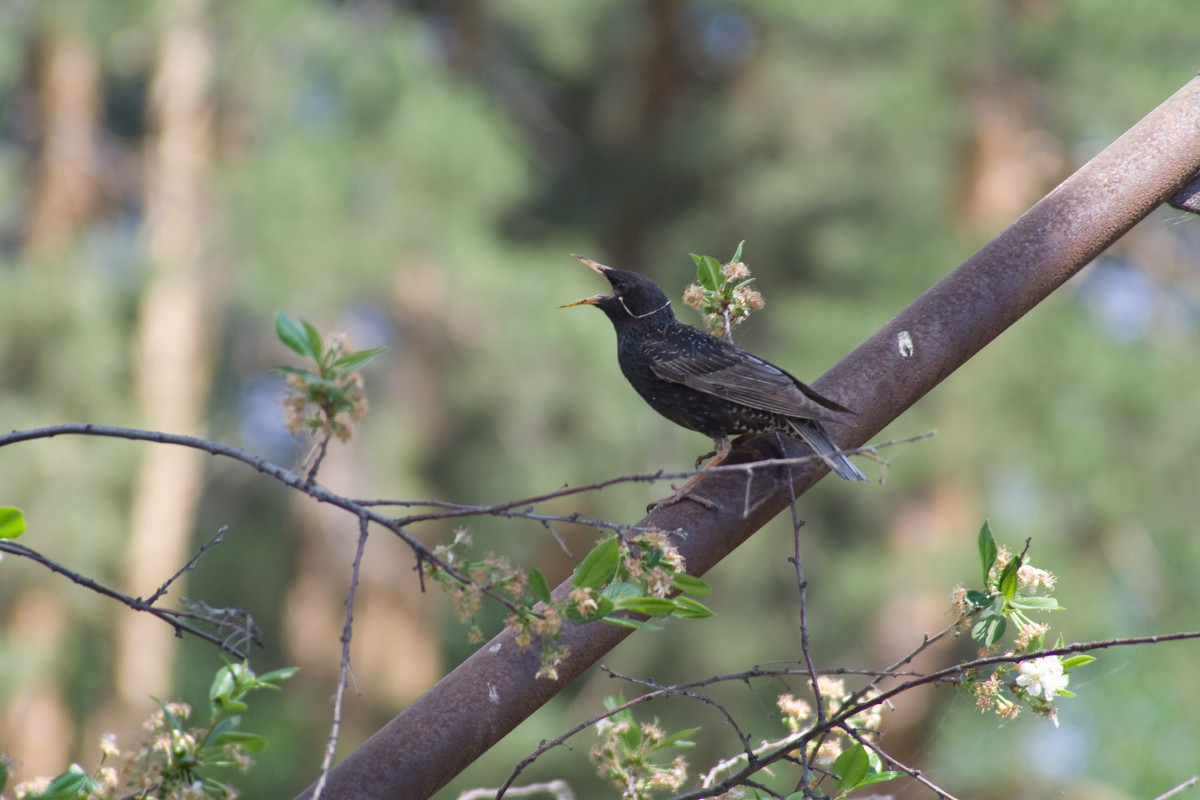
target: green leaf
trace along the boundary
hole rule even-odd
[[[691,747],[696,746],[694,742],[685,739],[702,729],[699,726],[678,731],[664,738],[658,747],[660,749],[672,746],[679,747]]]
[[[630,724],[624,732],[620,734],[620,738],[627,747],[631,750],[636,750],[642,741],[643,736],[641,726],[637,724]]]
[[[662,562],[664,555],[662,550],[655,548],[643,549],[643,564],[645,569],[652,570]]]
[[[856,743],[841,753],[835,760],[833,766],[833,771],[836,777],[835,785],[841,796],[858,787],[863,779],[868,775],[870,764],[866,749],[860,744]]]
[[[712,616],[713,612],[703,604],[691,598],[682,596],[676,597],[672,601],[676,607],[671,616],[682,618],[702,618]]]
[[[616,604],[618,609],[651,616],[666,616],[672,614],[676,607],[673,599],[642,596],[622,600]]]
[[[889,781],[901,776],[903,773],[896,771],[881,771],[881,761],[876,753],[867,751],[861,744],[856,744],[840,754],[833,764],[833,772],[838,776],[835,784],[840,798],[859,788],[878,783]]]
[[[314,354],[313,357],[319,364],[324,353],[324,347],[320,333],[312,324],[307,321],[303,321],[307,342],[307,346],[310,352]]]
[[[18,537],[24,533],[26,529],[26,521],[23,513],[19,508],[13,507],[0,507],[0,539],[10,539]]]
[[[285,680],[289,679],[299,672],[300,667],[288,667],[274,670],[259,676],[258,680],[263,683],[273,684]],[[267,688],[279,688],[273,686]]]
[[[975,590],[968,590],[966,593],[966,600],[972,606],[977,609],[982,609],[988,607],[992,601],[990,596],[983,592]]]
[[[262,736],[246,732],[232,731],[219,734],[216,738],[216,745],[221,746],[229,744],[240,744],[248,753],[255,754],[265,749],[268,743],[266,739]]]
[[[673,587],[680,591],[696,597],[703,597],[709,595],[712,590],[712,586],[702,579],[683,573],[677,573],[673,576],[672,583]]]
[[[1010,603],[1012,607],[1020,610],[1039,611],[1059,610],[1061,609],[1056,598],[1033,596],[1025,597],[1017,596],[1012,599]]]
[[[733,263],[741,261],[741,255],[745,244],[745,240],[742,240],[738,245],[733,256],[730,260],[731,263]]]
[[[972,640],[985,647],[990,647],[997,643],[1003,636],[1007,626],[1007,619],[1002,615],[989,613],[984,616],[972,627],[971,634]]]
[[[857,788],[861,788],[873,784],[889,781],[904,775],[904,773],[897,771],[882,771],[880,772],[872,773],[867,776],[859,783]]]
[[[598,544],[583,560],[575,569],[572,584],[574,588],[585,587],[596,588],[609,581],[615,575],[619,562],[619,546],[618,537],[613,536]]]
[[[990,528],[989,522],[985,520],[978,535],[978,546],[982,567],[983,586],[987,584],[988,574],[995,563],[998,553],[998,548]]]
[[[318,376],[310,370],[282,365],[272,367],[272,371],[284,374],[288,374],[297,375],[303,377],[307,377],[315,380],[319,380]]]
[[[548,582],[544,575],[536,567],[530,570],[529,579],[529,584],[535,598],[546,604],[550,604],[552,600],[550,589]]]
[[[998,583],[998,589],[1007,602],[1011,602],[1015,596],[1018,586],[1018,570],[1022,564],[1022,560],[1020,556],[1013,556],[1010,561],[1006,564],[1000,576]]]
[[[712,256],[702,256],[690,254],[697,266],[697,283],[703,288],[709,291],[717,291],[722,283],[720,270],[722,265]]]
[[[357,351],[346,355],[334,361],[330,366],[335,375],[340,376],[360,369],[380,355],[391,349],[385,346],[380,346],[373,349]]]
[[[1062,668],[1066,671],[1094,662],[1096,658],[1089,655],[1077,655],[1071,657],[1062,659]]]
[[[221,718],[210,730],[207,736],[200,744],[204,747],[210,747],[214,745],[218,737],[228,732],[233,732],[240,723],[240,716],[233,715]]]
[[[601,596],[615,603],[619,603],[632,598],[637,598],[642,596],[644,591],[643,587],[637,584],[623,581],[619,581],[610,584],[601,591]]]
[[[214,706],[221,712],[236,712],[248,710],[248,705],[241,701],[228,696],[221,696],[214,701]]]
[[[236,690],[236,681],[228,664],[218,670],[210,687],[209,697],[210,701],[216,703],[219,698],[227,698]]]
[[[43,792],[23,795],[28,800],[72,800],[80,795],[85,796],[98,788],[98,784],[76,764],[72,764],[70,768],[53,779]]]
[[[166,703],[156,697],[152,698],[158,703],[163,712],[165,721],[169,724],[172,730],[179,731],[184,730],[183,722],[171,711]]]
[[[300,355],[315,361],[319,361],[321,350],[321,343],[319,333],[315,337],[315,343],[312,335],[315,331],[312,326],[281,311],[277,311],[275,315],[275,327],[276,335],[282,343]]]
[[[644,621],[625,617],[606,616],[601,619],[607,623],[619,626],[642,630],[656,631],[661,630],[660,626]]]

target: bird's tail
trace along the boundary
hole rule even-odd
[[[867,482],[867,477],[842,454],[818,421],[806,419],[788,418],[789,425],[798,437],[812,448],[814,452],[822,458],[835,474],[845,480]]]

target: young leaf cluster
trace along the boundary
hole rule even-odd
[[[1060,606],[1055,598],[1033,594],[1042,586],[1047,590],[1053,589],[1054,578],[1046,572],[1026,565],[1024,552],[1014,556],[998,547],[989,524],[985,520],[978,535],[978,547],[982,568],[983,590],[969,590],[964,594],[968,610],[978,612],[978,619],[971,628],[971,638],[986,649],[995,648],[1007,631],[1011,619],[1022,632],[1035,631],[1033,635],[1021,642],[1021,649],[1041,649],[1043,642],[1044,627],[1032,622],[1027,613],[1058,610]],[[1018,594],[1023,583],[1028,592]]]
[[[367,404],[360,370],[389,348],[382,347],[353,351],[345,335],[339,335],[326,342],[313,325],[278,311],[275,317],[275,333],[282,343],[299,355],[315,363],[315,370],[280,365],[274,369],[286,376],[291,392],[284,402],[288,428],[294,433],[304,430],[338,438],[345,442],[352,436],[354,422],[366,416]]]
[[[884,769],[879,754],[859,743],[855,743],[840,754],[834,761],[832,768],[835,778],[834,784],[839,800],[854,791],[867,786],[892,780],[903,775],[903,773]],[[796,793],[788,800],[803,800],[804,794]]]
[[[962,685],[975,694],[980,710],[992,709],[1002,717],[1009,718],[1016,715],[1023,705],[1057,722],[1054,698],[1075,696],[1066,688],[1071,670],[1095,661],[1092,655],[1080,655],[1064,658],[1055,655],[1036,657],[1036,652],[1044,648],[1048,626],[1032,621],[1029,613],[1061,609],[1056,599],[1040,593],[1052,591],[1056,579],[1051,573],[1035,567],[1026,560],[1030,542],[1022,553],[1014,555],[997,544],[989,524],[984,521],[977,538],[983,584],[983,590],[955,589],[955,605],[962,624],[970,624],[970,636],[986,653],[996,650],[1011,626],[1016,629],[1013,653],[1030,653],[1031,657],[1015,666],[997,665],[986,679],[974,672],[968,674]],[[1063,640],[1060,634],[1056,646],[1061,648]]]
[[[115,736],[108,734],[101,738],[102,761],[92,774],[75,764],[53,779],[37,779],[17,787],[17,795],[25,800],[110,800],[128,797],[161,798],[188,798],[222,800],[238,795],[232,786],[211,776],[211,769],[234,766],[244,771],[252,764],[251,757],[268,746],[265,737],[239,729],[241,712],[247,711],[246,694],[261,689],[279,689],[278,684],[296,674],[296,668],[281,669],[257,676],[245,662],[233,664],[228,662],[218,670],[209,691],[210,721],[205,727],[188,727],[191,708],[184,703],[158,701],[159,708],[146,723],[147,737],[140,745],[123,751],[118,748]],[[1,790],[6,776],[0,775]]]
[[[630,707],[613,713],[596,724],[596,731],[601,741],[589,751],[589,757],[596,766],[599,775],[613,783],[621,790],[623,797],[633,800],[648,800],[656,790],[677,791],[687,778],[686,763],[681,756],[676,756],[669,762],[659,760],[666,749],[691,747],[695,744],[687,739],[700,728],[689,728],[669,734],[660,727],[657,719],[649,723],[639,722]],[[626,703],[622,696],[607,696],[603,701],[608,712],[619,708]]]
[[[755,310],[761,309],[764,304],[761,294],[748,287],[754,280],[747,265],[740,260],[744,241],[738,245],[732,260],[723,264],[713,257],[690,254],[697,267],[697,280],[686,289],[684,296],[685,304],[698,310],[704,315],[706,323],[714,334],[722,334],[727,340],[732,341],[732,326],[743,321]]]
[[[628,538],[611,537],[598,543],[576,566],[567,598],[558,601],[552,594],[549,580],[535,567],[526,573],[511,566],[505,558],[490,555],[482,560],[469,560],[464,556],[471,539],[465,531],[459,531],[452,542],[435,548],[435,556],[473,581],[466,586],[448,572],[435,566],[430,569],[430,577],[445,587],[454,601],[459,616],[471,625],[471,637],[475,642],[483,639],[474,616],[481,610],[483,591],[498,590],[513,600],[506,626],[513,631],[518,646],[526,647],[538,636],[543,650],[538,676],[557,680],[557,666],[567,655],[566,649],[557,645],[563,620],[578,624],[599,621],[634,628],[655,629],[654,625],[630,615],[658,618],[698,618],[710,616],[712,612],[695,598],[710,593],[710,584],[686,573],[683,558],[664,533],[643,532]]]
[[[696,618],[711,616],[712,611],[692,597],[708,595],[712,589],[707,582],[685,573],[682,557],[665,535],[654,532],[645,532],[631,538],[611,537],[598,544],[576,567],[571,585],[572,603],[568,606],[567,617],[574,622],[602,620],[611,624],[656,631],[657,626],[630,616]]]

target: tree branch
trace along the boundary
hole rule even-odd
[[[838,426],[836,440],[845,448],[865,443],[1066,281],[1200,171],[1200,78],[1192,80],[816,381],[816,390],[859,410],[852,423]],[[560,681],[536,680],[537,654],[517,649],[510,633],[500,633],[335,767],[325,788],[325,800],[426,799],[631,633],[615,626],[564,625],[560,640],[572,653],[559,667]],[[734,473],[706,476],[696,490],[717,505],[713,512],[694,503],[680,503],[650,513],[640,524],[668,531],[688,531],[680,547],[692,574],[703,575],[786,506],[788,493],[775,482],[758,481],[748,488],[746,476]],[[819,464],[795,469],[797,495],[811,487],[827,470]],[[751,442],[765,455],[770,441],[761,437]],[[786,455],[802,452],[796,443]]]

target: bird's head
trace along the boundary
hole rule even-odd
[[[575,258],[606,278],[612,287],[611,294],[591,296],[559,307],[563,308],[584,305],[595,305],[605,312],[615,325],[635,320],[669,321],[674,319],[670,301],[658,286],[646,277],[636,273],[612,268],[587,258],[573,254]]]

